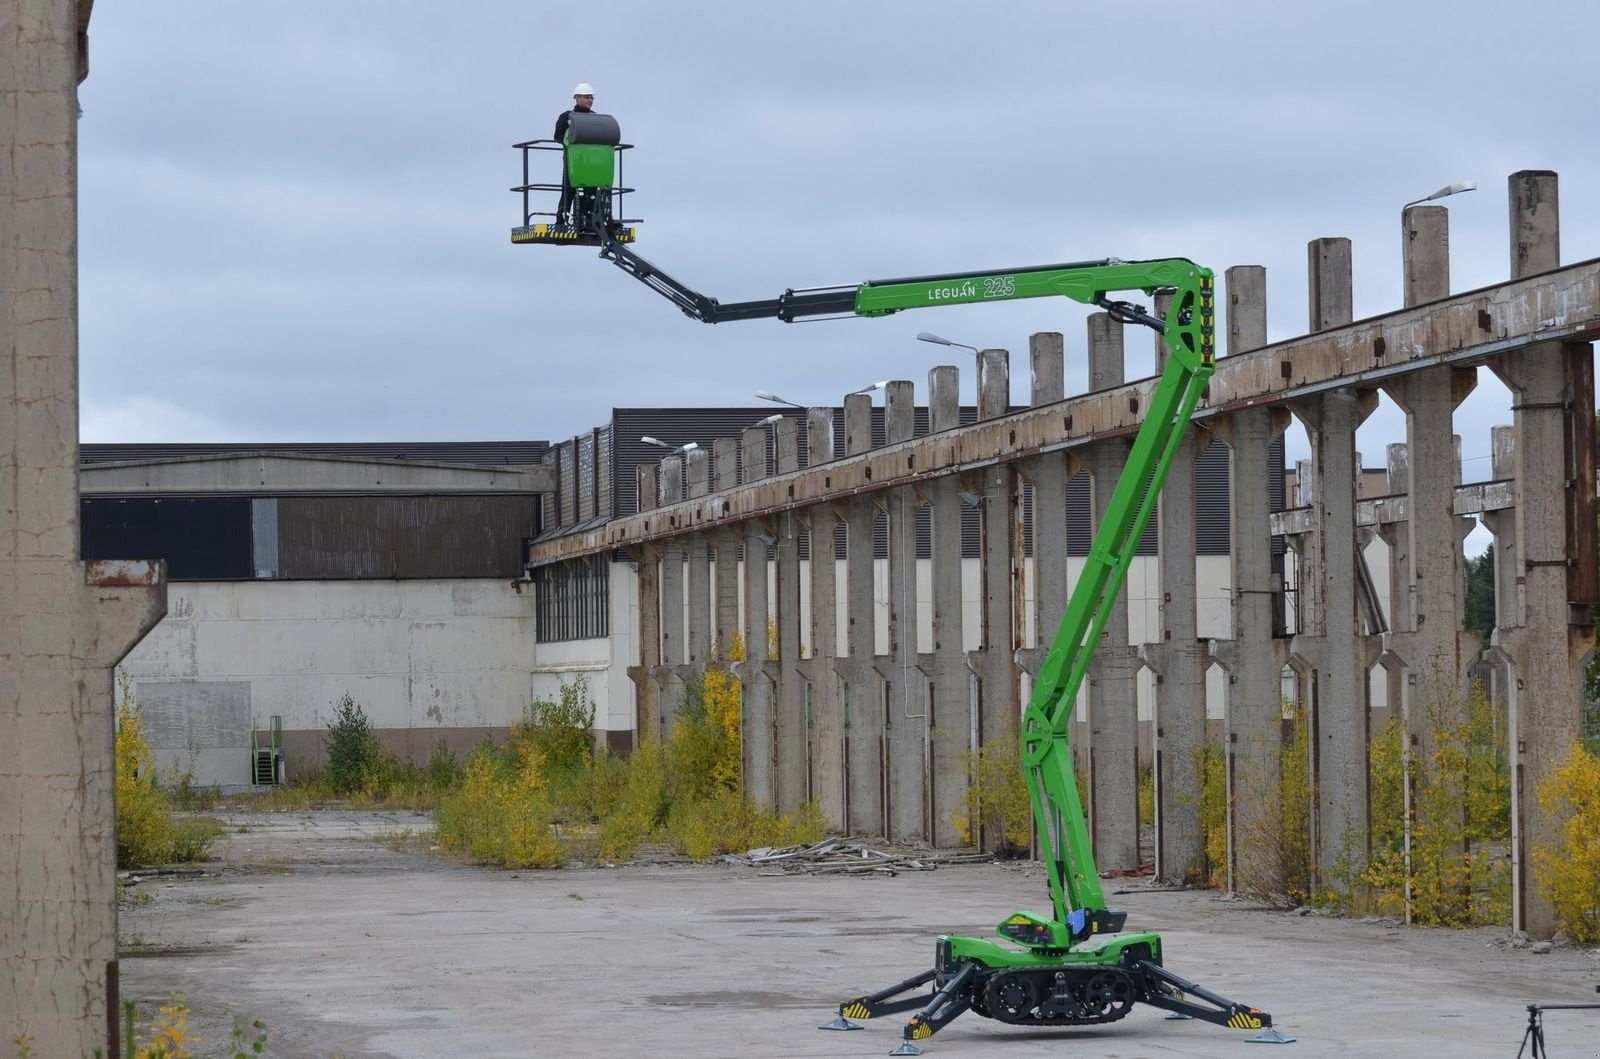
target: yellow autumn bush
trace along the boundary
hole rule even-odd
[[[566,860],[566,850],[553,828],[555,813],[546,789],[543,757],[535,746],[523,742],[513,755],[503,755],[489,748],[479,748],[469,757],[460,791],[442,799],[435,813],[435,825],[440,848],[486,863],[509,868],[557,867]]]
[[[1573,941],[1586,944],[1600,941],[1600,757],[1576,742],[1562,767],[1540,784],[1537,793],[1541,810],[1561,818],[1559,843],[1533,849],[1533,868],[1542,892],[1552,903],[1560,929]]]
[[[175,845],[176,827],[166,796],[157,783],[154,753],[145,734],[143,714],[139,706],[125,697],[118,709],[115,743],[116,779],[115,806],[118,866],[153,865],[169,862]]]

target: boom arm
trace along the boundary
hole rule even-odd
[[[1150,316],[1140,307],[1106,298],[1110,292],[1193,288],[1202,269],[1185,259],[1126,262],[1110,259],[1026,267],[982,273],[958,273],[873,280],[861,284],[787,290],[776,298],[723,304],[671,276],[615,238],[603,222],[593,230],[600,243],[600,255],[669,300],[689,317],[708,323],[775,318],[787,322],[806,317],[853,315],[874,317],[909,309],[1048,296],[1063,296],[1107,309],[1121,322],[1142,324],[1166,333],[1181,316],[1176,332],[1168,334],[1169,342],[1179,338],[1191,351],[1199,348],[1201,322],[1195,316],[1193,299],[1182,300],[1182,306],[1165,321]]]
[[[708,323],[773,317],[788,322],[807,316],[881,316],[908,309],[1059,295],[1105,309],[1121,322],[1141,324],[1162,332],[1168,351],[1166,363],[1073,593],[1022,718],[1022,755],[1053,903],[1053,919],[1074,937],[1086,936],[1103,923],[1104,900],[1071,764],[1069,728],[1076,697],[1195,406],[1214,367],[1214,273],[1182,258],[1126,262],[1114,259],[1028,267],[984,273],[960,273],[874,280],[859,285],[787,291],[776,299],[723,304],[679,282],[613,238],[604,226],[597,226],[601,255],[670,300],[689,316]],[[1112,292],[1173,293],[1164,320],[1129,302],[1110,300]]]
[[[1160,266],[1163,279],[1176,290],[1163,330],[1168,350],[1167,360],[1053,642],[1035,682],[1031,700],[1022,717],[1022,754],[1040,841],[1040,852],[1047,866],[1055,922],[1067,924],[1073,911],[1088,910],[1090,922],[1106,906],[1074,777],[1068,738],[1077,695],[1176,453],[1188,429],[1192,413],[1214,368],[1214,316],[1213,273],[1187,262],[1165,261],[1118,266],[1136,272],[1118,279],[1136,280],[1139,267]],[[1079,924],[1073,933],[1088,933],[1094,927]],[[1187,265],[1187,277],[1171,275]]]

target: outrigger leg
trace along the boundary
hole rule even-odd
[[[1247,1043],[1291,1043],[1296,1039],[1273,1028],[1271,1014],[1232,1001],[1183,978],[1155,963],[1139,959],[1129,969],[1145,977],[1144,1002],[1180,1015],[1235,1029],[1259,1029],[1259,1034],[1247,1039]],[[1210,1006],[1200,1004],[1187,999],[1190,994],[1207,1002]]]
[[[839,1017],[832,1022],[819,1027],[819,1029],[844,1031],[864,1028],[848,1020],[854,1018],[863,1019],[910,1010],[921,1006],[930,1001],[935,994],[891,999],[902,993],[922,985],[935,978],[937,969],[931,969],[916,976],[877,992],[842,1003],[839,1009]]]
[[[924,1008],[910,1019],[904,1028],[902,1044],[889,1054],[893,1056],[910,1056],[921,1055],[923,1050],[910,1042],[927,1038],[971,1007],[972,1001],[971,982],[978,969],[978,964],[962,961],[958,970],[932,997]]]

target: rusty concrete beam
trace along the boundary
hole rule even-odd
[[[1504,283],[1292,339],[1221,359],[1196,416],[1197,421],[1246,407],[1277,404],[1341,387],[1373,388],[1394,377],[1446,364],[1468,364],[1535,343],[1600,339],[1600,258],[1512,282]],[[532,546],[529,561],[538,565],[769,514],[1015,460],[1135,432],[1157,380],[1145,380],[1006,415],[690,501],[674,504]]]

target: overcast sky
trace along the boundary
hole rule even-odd
[[[1526,167],[1560,172],[1563,261],[1600,256],[1600,166],[1592,54],[1600,13],[1576,2],[1214,3],[608,3],[166,0],[95,6],[89,79],[82,87],[80,178],[83,438],[88,441],[242,441],[560,439],[607,420],[611,406],[750,404],[757,388],[820,404],[881,378],[913,378],[922,401],[928,367],[969,355],[913,341],[918,330],[1013,351],[1014,400],[1027,400],[1027,335],[1053,329],[1067,335],[1069,393],[1084,388],[1084,306],[1039,299],[836,322],[697,324],[587,249],[509,245],[519,212],[517,140],[546,136],[576,82],[589,80],[632,144],[626,172],[643,223],[638,251],[722,301],[774,296],[785,288],[1101,257],[1186,256],[1218,270],[1240,263],[1267,265],[1272,338],[1306,330],[1306,242],[1320,236],[1353,238],[1357,317],[1400,305],[1400,205],[1455,180],[1477,180],[1480,190],[1450,199],[1453,290],[1499,282],[1508,276],[1506,176]],[[1488,425],[1510,420],[1506,392],[1486,376],[1459,418],[1469,481],[1488,476]],[[1359,435],[1367,465],[1382,466],[1384,442],[1403,440],[1403,418],[1387,404]],[[1130,334],[1128,377],[1151,373],[1150,342]]]

